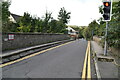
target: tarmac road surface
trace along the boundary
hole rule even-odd
[[[4,67],[2,68],[3,72],[3,74],[2,72],[3,78],[81,78],[81,74],[83,67],[84,60],[87,46],[87,41],[83,40],[75,40],[77,41],[73,41],[68,44],[61,46],[51,50],[49,50],[43,53],[21,61]]]

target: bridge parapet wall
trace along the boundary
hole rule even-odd
[[[65,40],[69,39],[69,36],[66,34],[53,34],[43,33],[45,34],[39,33],[2,33],[2,49],[3,51],[7,50],[16,49],[28,47],[42,44],[56,41]]]

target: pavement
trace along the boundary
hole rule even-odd
[[[118,69],[119,67],[115,65],[113,59],[114,61],[114,58],[108,54],[109,55],[105,56],[103,54],[104,50],[97,42],[93,41],[91,41],[92,51],[95,53],[96,57],[94,57],[95,65],[97,76],[98,79],[100,80],[107,79],[105,78],[115,80],[117,79],[118,80]]]

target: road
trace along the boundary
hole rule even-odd
[[[51,50],[49,50],[43,53],[21,61],[7,66],[3,67],[3,78],[81,78],[82,68],[83,70],[84,59],[86,51],[87,45],[87,41],[83,40],[75,40],[77,41],[73,41],[68,44],[55,48]]]

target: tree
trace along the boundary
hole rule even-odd
[[[120,34],[119,36],[120,30],[120,26],[119,28],[120,24],[120,1],[118,2],[113,2],[112,7],[112,17],[110,22],[109,20],[108,33],[107,39],[108,45],[108,46],[116,48],[119,48],[120,44]],[[105,26],[106,26],[105,22],[102,21],[102,19],[100,19],[100,24],[99,33],[103,33],[104,32],[105,34]],[[99,9],[99,11],[102,15],[103,12],[102,11],[102,5]]]
[[[26,13],[25,11],[23,18],[22,16],[19,23],[20,27],[18,27],[18,31],[23,32],[30,32],[31,28],[31,22],[32,18],[29,13]]]
[[[120,1],[118,2],[114,2],[113,5],[112,13],[113,15],[112,19],[120,21]]]
[[[120,1],[118,2],[114,2],[113,5],[113,11],[112,9],[113,13],[112,19],[109,23],[108,34],[107,38],[108,44],[111,48],[112,47],[119,48],[120,44],[120,34],[119,36],[120,30]]]
[[[42,26],[42,22],[44,22],[39,18],[37,19],[36,20],[35,28],[34,32],[41,32],[42,30],[41,31]]]
[[[62,21],[57,21],[56,32],[57,33],[65,33],[66,31],[66,25],[61,22]]]
[[[0,0],[0,32],[2,32],[2,2]]]
[[[2,31],[5,32],[9,32],[9,24],[8,26],[9,22],[9,18],[8,17],[10,16],[9,7],[11,3],[10,1],[2,1]]]
[[[50,32],[53,33],[57,33],[56,28],[57,30],[57,20],[54,19],[50,21],[52,22],[49,23],[50,27]]]
[[[3,24],[7,23],[9,20],[9,18],[8,18],[10,15],[9,9],[10,3],[9,1],[5,1],[5,3],[3,0],[2,5],[2,18]]]
[[[30,27],[31,25],[30,32],[35,32],[38,26],[38,21],[35,17],[34,20],[32,17],[31,22],[31,24]]]
[[[79,38],[83,38],[83,34],[85,27],[86,26],[80,26],[79,29]]]
[[[64,24],[67,24],[70,18],[70,14],[72,13],[66,11],[64,7],[60,9],[58,17],[59,21],[60,21]]]
[[[109,46],[112,47],[119,48],[120,44],[120,34],[119,36],[120,30],[120,21],[118,21],[109,23],[110,25],[109,26],[107,39],[108,43]]]
[[[88,25],[90,26],[88,26],[92,35],[98,35],[99,27],[100,27],[98,23],[97,24],[96,20],[94,20]]]
[[[24,11],[24,15],[20,18],[19,22],[15,23],[10,22],[9,19],[10,14],[9,10],[10,2],[6,1],[7,2],[2,2],[2,11],[3,15],[2,13],[3,27],[3,31],[6,32],[34,32],[49,33],[65,33],[66,31],[66,27],[67,27],[66,25],[68,22],[70,18],[70,12],[67,12],[64,7],[62,8],[61,9],[59,13],[58,18],[60,20],[57,20],[53,19],[52,15],[51,17],[52,13],[46,11],[44,19],[40,19],[39,17],[32,17],[29,13],[25,12]]]
[[[50,29],[49,22],[52,18],[51,14],[52,16],[52,13],[48,13],[46,10],[44,21],[43,19],[42,28],[42,32],[45,33],[50,32],[49,29]]]
[[[85,27],[83,31],[83,37],[87,40],[93,39],[92,38],[91,32],[89,27]]]

